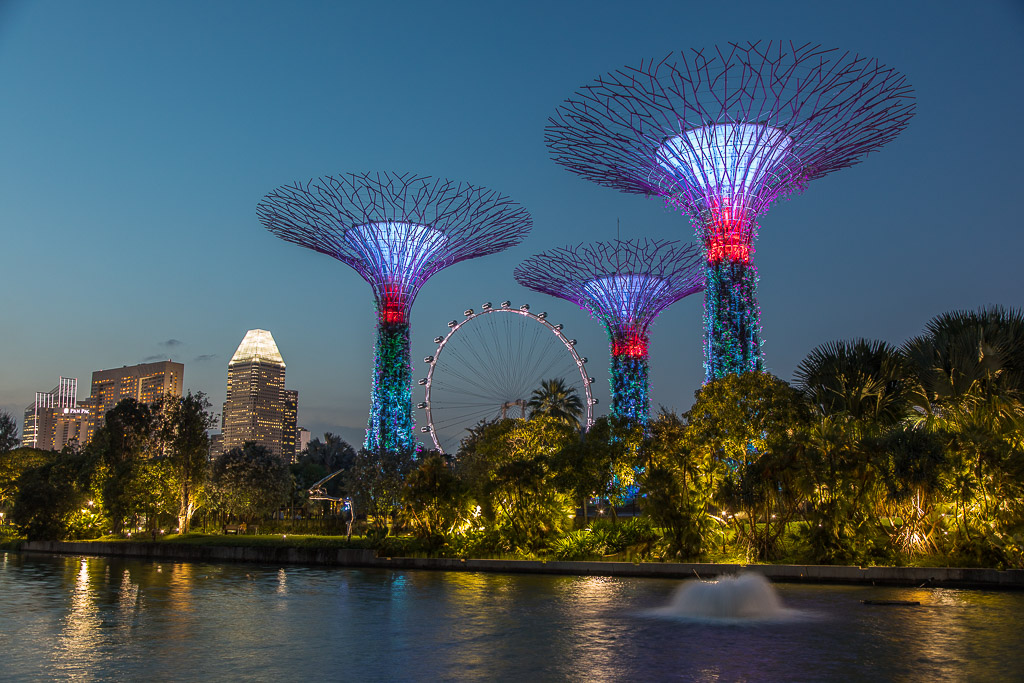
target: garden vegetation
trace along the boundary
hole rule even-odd
[[[359,537],[348,541],[356,547],[439,556],[728,561],[1024,567],[1024,314],[994,306],[980,311],[947,313],[932,320],[921,335],[900,346],[860,338],[815,347],[798,367],[792,385],[767,373],[750,372],[713,381],[698,389],[693,406],[682,416],[663,410],[645,426],[601,417],[588,432],[580,432],[580,399],[556,380],[545,382],[530,399],[531,417],[480,423],[464,440],[454,458],[436,452],[400,453],[356,451],[332,434],[314,440],[292,466],[251,443],[210,460],[207,430],[212,424],[208,401],[198,393],[148,406],[125,400],[112,410],[90,444],[56,453],[6,446],[0,457],[0,503],[5,529],[44,539],[185,534],[196,526],[209,533],[242,522],[276,534],[343,534],[354,516]],[[329,500],[310,500],[309,488],[334,472],[340,473],[320,488]]]

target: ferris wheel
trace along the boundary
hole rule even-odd
[[[448,322],[449,332],[433,340],[438,345],[434,354],[423,359],[430,366],[426,377],[417,382],[425,388],[425,400],[416,406],[426,412],[427,425],[420,432],[430,435],[436,448],[445,453],[454,453],[469,429],[483,421],[506,417],[527,417],[527,401],[544,380],[559,379],[580,398],[584,411],[585,429],[593,424],[594,399],[590,390],[594,379],[587,374],[587,358],[578,354],[575,340],[563,335],[563,325],[549,323],[546,313],[532,314],[527,303],[515,309],[508,300],[496,307],[484,302],[480,311],[466,310],[463,319]]]

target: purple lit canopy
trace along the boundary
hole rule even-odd
[[[856,163],[900,134],[914,113],[914,98],[904,76],[872,59],[811,44],[758,42],[685,52],[614,71],[579,89],[558,108],[546,129],[546,142],[556,162],[583,178],[629,193],[660,196],[689,215],[703,244],[706,266],[705,313],[705,379],[763,368],[753,243],[758,231],[756,217],[780,197],[803,188],[808,181]]]
[[[614,355],[646,356],[649,325],[658,314],[673,303],[704,288],[700,248],[694,245],[662,240],[622,241],[617,240],[553,249],[531,257],[517,267],[514,274],[517,281],[528,288],[577,303],[596,317],[607,327]]]
[[[742,44],[679,53],[600,76],[561,105],[547,127],[545,140],[557,162],[583,178],[630,193],[665,196],[688,212],[702,213],[724,198],[753,217],[780,196],[802,188],[806,182],[855,163],[899,135],[914,113],[914,100],[905,76],[873,59],[810,44],[800,46],[779,41]]]
[[[463,183],[407,173],[379,172],[328,176],[276,188],[258,204],[257,214],[267,229],[283,239],[331,256],[353,268],[372,286],[381,316],[390,322],[406,320],[418,290],[434,273],[465,259],[496,253],[520,243],[532,226],[532,218],[523,207],[495,191]]]

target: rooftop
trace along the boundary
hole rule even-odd
[[[272,335],[268,330],[254,329],[247,332],[230,361],[228,366],[240,363],[262,362],[275,363],[284,366],[285,364]]]

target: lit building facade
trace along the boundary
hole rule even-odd
[[[296,448],[297,426],[298,394],[297,390],[284,389],[284,415],[282,435],[282,455],[287,459],[294,462],[298,453]]]
[[[296,431],[296,457],[300,456],[309,446],[311,434],[310,430],[300,426]]]
[[[44,450],[61,450],[68,444],[82,444],[86,443],[90,412],[88,404],[79,404],[77,400],[77,379],[60,377],[57,386],[49,392],[37,392],[34,401],[25,409],[23,428],[22,446]]]
[[[247,332],[228,365],[227,391],[222,413],[223,437],[223,450],[228,451],[250,442],[263,446],[276,455],[289,458],[292,454],[284,452],[286,404],[285,375],[286,366],[271,333],[265,330],[255,329]],[[294,425],[291,431],[291,448],[294,452]]]
[[[167,394],[180,397],[182,393],[184,368],[183,364],[167,360],[93,372],[89,404],[92,412],[87,439],[91,439],[97,428],[103,424],[105,414],[122,400],[130,398],[148,405],[156,402]]]

